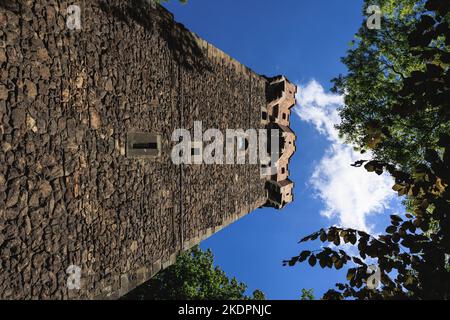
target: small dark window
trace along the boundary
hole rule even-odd
[[[133,144],[133,149],[150,149],[157,150],[158,148],[158,144],[156,143],[137,143]]]
[[[127,133],[127,157],[159,157],[161,150],[161,141],[160,136],[146,133]]]
[[[285,174],[286,170],[285,168],[282,168],[282,174]]]
[[[273,115],[274,117],[278,117],[279,113],[279,105],[277,105],[273,107]]]
[[[267,112],[262,112],[262,118],[263,120],[267,120],[268,115]]]
[[[286,120],[287,116],[286,113],[283,113],[283,120]]]

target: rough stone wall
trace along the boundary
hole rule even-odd
[[[77,2],[60,0],[6,1],[0,3],[0,192],[0,299],[72,299],[115,298],[126,293],[172,263],[179,252],[187,249],[265,203],[266,195],[258,166],[175,166],[170,159],[172,131],[177,128],[193,129],[194,121],[203,121],[204,128],[261,128],[260,112],[265,105],[265,80],[174,22],[170,14],[161,8],[141,7],[132,1],[80,1],[82,12],[82,29],[70,31],[66,26],[68,5]],[[162,156],[157,160],[129,159],[125,156],[126,133],[135,131],[156,133],[162,137]],[[66,269],[71,265],[82,267],[81,290],[68,290]]]

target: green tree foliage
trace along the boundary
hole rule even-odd
[[[394,22],[399,26],[408,25],[408,30],[402,28],[404,35],[397,34],[405,62],[399,55],[389,59],[391,68],[385,63],[386,71],[380,70],[379,49],[373,47],[371,36],[378,39],[378,35],[365,35],[358,47],[344,59],[350,68],[350,76],[338,79],[338,88],[351,90],[341,113],[344,123],[340,126],[341,132],[348,133],[355,130],[351,139],[375,150],[375,159],[355,162],[354,167],[363,167],[368,171],[380,175],[387,171],[395,180],[393,188],[400,197],[408,196],[409,212],[401,216],[393,215],[385,234],[375,237],[361,231],[332,227],[327,230],[323,229],[303,239],[301,243],[318,240],[335,245],[338,250],[327,246],[315,252],[305,251],[284,263],[292,266],[306,261],[312,266],[318,264],[323,268],[348,269],[346,283],[336,284],[337,290],[329,290],[323,299],[450,299],[450,285],[449,259],[450,251],[450,136],[447,131],[450,120],[450,53],[450,31],[449,26],[450,2],[436,0],[428,0],[413,6],[403,7],[413,1],[379,1],[388,4],[397,3],[390,11],[400,14],[405,7],[405,21]],[[375,264],[380,272],[380,285],[375,289],[370,289],[366,284],[373,277],[370,264]],[[397,43],[380,37],[378,46],[386,46],[385,53],[396,51],[387,47],[388,43],[394,47]],[[359,252],[356,256],[338,248],[344,244],[355,246]],[[362,106],[362,110],[356,110],[358,104]]]
[[[153,300],[265,300],[265,296],[262,291],[256,290],[251,297],[244,295],[247,287],[244,283],[238,282],[235,278],[229,279],[225,273],[218,267],[214,267],[213,255],[210,250],[204,252],[197,246],[190,251],[181,254],[174,265],[161,272],[147,283],[128,294],[124,299]]]
[[[344,244],[350,244],[357,247],[359,255],[350,255],[343,250],[334,250],[328,247],[315,252],[305,251],[285,263],[291,266],[307,261],[312,267],[318,264],[323,268],[334,268],[338,270],[350,264],[351,268],[347,272],[347,284],[337,284],[338,290],[330,290],[325,294],[324,299],[342,299],[346,298],[369,299],[450,299],[450,273],[448,261],[450,252],[450,192],[449,188],[450,176],[450,136],[442,136],[438,144],[445,149],[442,157],[434,150],[427,150],[430,167],[423,166],[417,167],[412,175],[396,170],[394,166],[375,161],[368,162],[365,166],[366,170],[381,173],[386,170],[395,177],[396,183],[393,188],[401,195],[407,193],[414,197],[414,215],[408,213],[403,216],[391,215],[391,224],[386,230],[386,234],[376,237],[361,231],[332,227],[327,230],[323,229],[301,240],[302,243],[319,239],[323,242],[332,244],[338,247]],[[370,275],[368,259],[374,263],[380,271],[381,287],[372,290],[365,286]]]
[[[443,18],[439,26],[433,29],[433,39],[427,43],[425,36],[432,36],[426,32],[420,35],[419,31],[411,32],[415,26],[432,28],[433,18],[427,18],[427,6],[448,5],[446,1],[431,2],[423,0],[371,0],[366,2],[364,10],[371,5],[379,5],[383,14],[381,30],[371,30],[364,24],[356,35],[351,48],[342,60],[348,69],[348,74],[334,79],[334,91],[345,95],[345,106],[339,111],[342,121],[338,128],[342,137],[362,151],[372,150],[377,160],[388,162],[399,166],[406,171],[411,170],[417,164],[423,163],[426,149],[435,148],[441,134],[450,132],[449,118],[437,110],[437,105],[420,103],[421,109],[412,110],[412,105],[404,105],[405,101],[399,94],[406,79],[411,79],[411,75],[418,72],[433,72],[427,69],[427,61],[439,66],[435,59],[442,57],[445,64],[448,56],[448,36],[448,18]],[[440,94],[440,99],[450,100],[448,92]],[[431,94],[435,89],[430,82],[427,90]],[[417,51],[416,47],[422,48],[420,55]]]
[[[301,297],[300,300],[315,300],[314,291],[313,289],[302,289]]]

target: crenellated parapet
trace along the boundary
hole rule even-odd
[[[278,76],[273,78],[267,78],[266,93],[267,106],[263,111],[262,120],[268,130],[279,130],[279,151],[278,160],[275,165],[276,170],[272,175],[268,176],[266,184],[267,196],[267,206],[273,207],[281,209],[293,201],[293,192],[294,184],[289,178],[289,162],[296,149],[295,141],[297,137],[290,127],[290,122],[291,112],[296,103],[296,99],[297,87],[283,76]],[[270,144],[271,143],[269,138],[269,149],[271,149]]]

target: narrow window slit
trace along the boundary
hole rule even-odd
[[[158,149],[158,144],[156,143],[137,143],[133,144],[133,149]]]
[[[161,136],[148,133],[133,132],[127,134],[127,157],[132,158],[157,158],[161,156]]]

